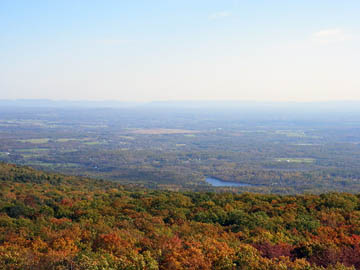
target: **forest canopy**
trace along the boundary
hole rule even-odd
[[[360,195],[341,193],[330,193],[319,195],[265,195],[249,193],[179,192],[152,190],[110,182],[42,172],[31,168],[2,163],[0,169],[0,269],[172,269],[354,269],[360,269]]]

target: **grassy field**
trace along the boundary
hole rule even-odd
[[[58,138],[60,139],[56,139],[56,142],[64,143],[65,142],[73,141],[77,141],[80,139],[72,138]]]
[[[104,144],[104,142],[95,141],[91,141],[89,142],[85,142],[82,144],[89,145],[97,145]]]
[[[135,138],[131,136],[118,136],[118,138],[130,140],[135,140]]]
[[[23,149],[17,149],[16,152],[32,153],[36,153],[46,151],[48,151],[48,149],[44,148],[25,148]]]
[[[18,140],[21,142],[25,143],[40,144],[48,143],[50,139],[48,138],[37,138],[35,139],[30,139]]]

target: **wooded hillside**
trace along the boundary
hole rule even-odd
[[[137,188],[133,186],[124,187],[115,183],[41,172],[30,168],[0,163],[0,269],[138,269],[302,269],[360,269],[360,200],[358,195],[331,193],[320,195],[304,195],[292,196],[220,193],[209,193],[157,191]]]

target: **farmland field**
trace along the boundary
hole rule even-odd
[[[136,134],[151,135],[155,135],[172,134],[190,134],[197,133],[200,131],[192,130],[173,129],[134,129],[136,130],[131,130],[131,132]]]

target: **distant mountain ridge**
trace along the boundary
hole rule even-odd
[[[143,103],[137,102],[132,102],[112,101],[108,100],[102,101],[73,100],[61,100],[39,99],[20,99],[8,100],[2,99],[4,100],[0,100],[0,106],[11,107],[52,107],[59,108],[70,107],[93,108],[121,108],[132,107],[137,106]]]
[[[244,107],[248,108],[253,107],[283,108],[294,107],[315,107],[319,106],[323,108],[348,108],[349,106],[353,108],[360,108],[360,101],[322,101],[306,102],[284,101],[259,101],[223,100],[219,101],[209,100],[180,100],[158,101],[143,102],[129,101],[107,100],[63,100],[41,99],[0,99],[0,106],[29,106],[52,107],[77,107],[75,106],[84,107],[132,107],[136,106],[147,107],[180,107],[201,108],[218,107],[216,108],[228,107]]]

